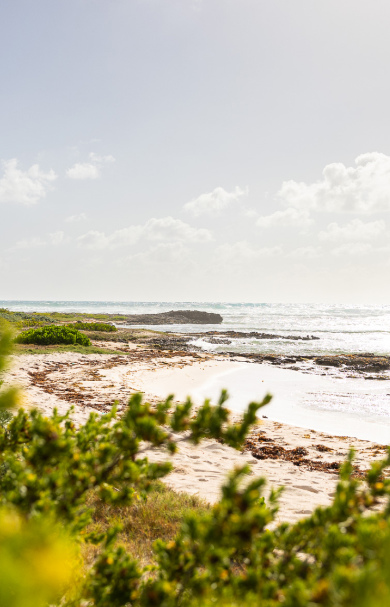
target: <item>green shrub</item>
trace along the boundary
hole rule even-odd
[[[89,346],[91,343],[90,339],[73,327],[72,328],[64,326],[48,326],[37,329],[31,329],[23,332],[15,339],[16,343],[42,345],[69,344],[76,344],[84,346]]]
[[[79,330],[88,331],[111,332],[116,332],[117,328],[113,325],[108,323],[88,322],[77,321],[75,324],[69,324],[65,326],[76,328]]]

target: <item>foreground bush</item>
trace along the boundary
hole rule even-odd
[[[47,345],[72,344],[76,344],[84,346],[88,346],[92,344],[89,338],[73,327],[59,326],[48,326],[37,329],[31,329],[23,332],[16,337],[16,343],[24,344]]]
[[[89,331],[110,332],[117,332],[117,327],[109,323],[89,322],[78,321],[74,324],[68,324],[67,326],[71,328],[75,328],[79,330]]]
[[[363,484],[352,477],[352,454],[342,468],[333,503],[329,507],[316,509],[312,515],[294,524],[278,524],[269,529],[277,511],[278,491],[272,491],[266,503],[261,496],[265,479],[248,480],[249,466],[233,471],[223,490],[220,502],[205,512],[186,515],[176,538],[168,541],[158,540],[155,545],[155,566],[145,568],[117,542],[121,527],[117,523],[90,531],[96,502],[89,500],[92,491],[99,508],[109,510],[115,520],[115,509],[146,499],[158,479],[169,473],[171,465],[165,462],[150,463],[144,456],[145,448],[165,449],[173,454],[177,447],[176,432],[186,431],[186,440],[196,444],[204,437],[214,437],[236,448],[242,443],[260,408],[270,400],[250,404],[239,425],[229,425],[224,392],[215,408],[208,401],[194,414],[191,400],[172,408],[172,397],[153,408],[138,394],[132,396],[123,417],[118,419],[114,411],[101,417],[93,413],[85,424],[77,429],[68,416],[59,416],[55,411],[49,419],[36,411],[18,411],[0,430],[0,502],[6,514],[0,514],[0,592],[1,604],[14,607],[43,607],[49,600],[52,607],[222,607],[275,607],[281,604],[290,607],[387,607],[390,603],[390,483],[384,471],[390,464],[390,455],[382,462],[374,462]],[[58,550],[64,534],[72,538],[72,546],[94,544],[98,553],[91,569],[85,569],[68,548]],[[9,349],[10,339],[0,337],[0,369],[2,364],[1,351]],[[2,524],[2,517],[11,512],[16,524]],[[43,574],[31,575],[35,563],[44,564]],[[78,568],[78,579],[71,575]],[[19,578],[21,590],[15,589]]]
[[[17,407],[19,399],[19,393],[17,389],[10,387],[4,388],[2,376],[7,368],[13,344],[13,334],[7,322],[0,318],[0,410],[1,422],[7,423],[9,416],[9,411],[16,407]]]

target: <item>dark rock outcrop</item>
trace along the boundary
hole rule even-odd
[[[314,360],[316,364],[326,367],[346,367],[356,371],[382,372],[390,369],[390,358],[387,356],[381,356],[368,353],[363,354],[332,355],[315,357]]]
[[[380,379],[389,380],[388,373],[381,376],[378,374],[390,371],[390,356],[382,355],[376,355],[371,353],[359,354],[344,354],[324,355],[320,356],[307,354],[303,355],[286,356],[278,354],[264,353],[240,353],[226,350],[225,354],[232,358],[239,358],[259,363],[268,362],[274,365],[283,366],[287,364],[297,364],[296,369],[299,370],[304,368],[306,372],[315,372],[316,364],[320,368],[337,368],[338,371],[346,373],[350,372],[354,372],[366,377],[366,379]],[[377,377],[371,376],[367,377],[366,373],[378,373]],[[308,363],[313,365],[311,368],[307,366]]]
[[[222,323],[223,317],[219,314],[201,311],[179,310],[153,314],[140,314],[127,316],[124,324],[133,325],[160,325],[183,324],[218,324]]]
[[[274,339],[289,340],[298,341],[302,340],[304,341],[319,340],[320,338],[316,336],[310,335],[303,336],[291,335],[286,335],[272,334],[257,332],[244,332],[234,331],[229,331],[219,332],[213,331],[209,331],[198,335],[201,336],[207,336],[206,338],[205,340],[211,343],[219,343],[216,341],[212,341],[208,336],[212,336],[218,339],[221,337],[236,338],[249,338],[261,340],[262,339]]]

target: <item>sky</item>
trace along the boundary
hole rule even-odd
[[[198,301],[267,302],[388,303],[390,295],[390,81],[388,75],[390,12],[389,0],[130,0],[13,0],[0,6],[0,299],[41,300]]]

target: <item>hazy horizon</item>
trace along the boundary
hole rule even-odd
[[[104,305],[111,304],[117,304],[126,305],[130,304],[163,305],[170,305],[174,304],[181,305],[206,305],[263,306],[306,306],[343,307],[362,308],[366,307],[371,308],[390,308],[390,303],[368,303],[370,302],[357,303],[336,301],[332,302],[313,302],[287,301],[283,302],[279,301],[260,301],[218,300],[204,299],[206,300],[114,300],[109,300],[105,299],[95,300],[82,300],[50,299],[8,299],[0,300],[0,308],[4,304],[96,304],[100,304]]]

